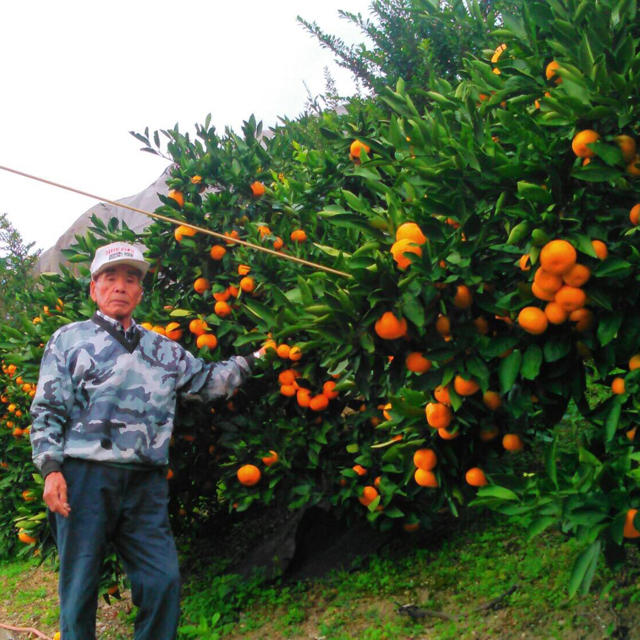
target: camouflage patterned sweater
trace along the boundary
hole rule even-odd
[[[98,313],[92,319],[63,326],[52,335],[44,351],[37,388],[31,407],[32,424],[31,437],[34,463],[43,475],[60,470],[64,458],[69,457],[120,464],[163,466],[168,464],[169,444],[173,428],[177,394],[196,395],[207,401],[230,395],[250,374],[253,356],[235,356],[224,362],[207,363],[195,357],[174,341],[134,324],[129,330],[133,339],[128,341],[119,323]]]

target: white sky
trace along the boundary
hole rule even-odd
[[[295,117],[303,111],[307,96],[304,81],[314,97],[325,90],[324,68],[328,66],[340,93],[347,96],[355,91],[350,75],[335,64],[331,55],[295,21],[297,15],[317,23],[327,32],[341,36],[350,43],[363,41],[360,32],[338,16],[338,8],[368,16],[370,0],[153,0],[112,0],[103,3],[84,0],[32,0],[28,2],[10,0],[0,3],[0,65],[3,88],[0,100],[0,164],[114,200],[140,192],[158,178],[167,161],[139,150],[142,145],[127,132],[166,129],[178,123],[182,131],[192,131],[194,123],[202,123],[208,112],[220,134],[227,124],[236,130],[253,113],[267,127],[276,123],[279,116]],[[84,212],[96,201],[0,171],[0,213],[6,213],[26,242],[36,242],[36,248],[47,249]]]

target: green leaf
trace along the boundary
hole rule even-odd
[[[193,313],[193,312],[189,310],[181,309],[175,309],[170,312],[169,316],[172,317],[186,317],[194,314]]]
[[[469,374],[483,387],[489,384],[490,370],[483,360],[477,357],[471,357],[466,362],[465,367]]]
[[[330,246],[324,245],[317,243],[313,243],[313,246],[324,252],[332,257],[337,258],[342,256],[347,258],[350,257],[350,254],[343,251]]]
[[[373,337],[368,332],[364,332],[360,334],[360,345],[366,352],[371,354],[375,352],[375,343]]]
[[[530,224],[526,221],[522,221],[511,229],[506,244],[510,245],[514,244],[518,244],[524,239],[528,236],[530,228]]]
[[[529,380],[537,379],[543,359],[542,349],[538,345],[532,344],[527,349],[524,354],[520,373],[523,378]]]
[[[579,455],[579,461],[582,465],[589,466],[593,467],[597,472],[602,468],[602,464],[598,458],[593,454],[589,451],[583,447],[579,447],[578,451]]]
[[[349,206],[354,210],[360,213],[367,213],[370,211],[370,207],[368,206],[367,202],[346,189],[342,189],[342,194],[346,201]]]
[[[403,315],[407,317],[413,324],[420,328],[424,327],[425,321],[425,313],[422,304],[414,297],[405,297],[403,301],[402,308]]]
[[[611,313],[609,314],[603,314],[598,318],[597,337],[601,346],[604,346],[611,342],[616,335],[622,324],[623,318],[620,313]]]
[[[323,218],[327,218],[331,224],[338,226],[349,227],[357,229],[361,229],[371,233],[372,230],[367,220],[361,216],[343,211],[337,211],[334,209],[327,208],[317,213],[317,215]],[[337,255],[343,252],[333,249],[336,255]]]
[[[503,18],[505,28],[510,35],[514,35],[519,40],[525,41],[528,39],[524,24],[521,18],[515,15],[504,13]]]
[[[556,489],[558,489],[557,470],[557,458],[558,440],[555,436],[552,443],[545,453],[545,466],[547,474]]]
[[[266,329],[272,329],[276,324],[276,319],[274,315],[266,306],[251,299],[246,299],[244,306],[253,314],[263,321]]]
[[[300,296],[300,300],[303,305],[307,306],[313,304],[314,300],[313,292],[307,282],[303,277],[298,275],[297,280],[298,288]]]
[[[591,243],[591,238],[583,233],[580,233],[575,235],[572,239],[573,244],[579,251],[584,253],[594,258],[597,258],[597,254],[595,252]]]
[[[615,517],[612,522],[609,528],[610,534],[615,544],[621,545],[623,542],[623,531],[626,519],[626,513],[622,512]]]
[[[479,351],[481,355],[487,358],[492,358],[500,356],[501,354],[514,347],[518,342],[517,338],[510,336],[500,336],[490,339],[484,339],[480,347]]]
[[[610,145],[598,140],[593,145],[593,149],[599,157],[600,157],[604,160],[606,164],[613,166],[623,164],[623,159],[621,149],[616,145]]]
[[[369,188],[375,188],[376,183],[380,183],[380,175],[370,167],[372,165],[368,165],[369,168],[365,168],[361,166],[354,168],[353,173],[358,176],[362,177],[368,181],[369,181]],[[379,188],[384,190],[384,186],[381,182]]]
[[[548,362],[554,362],[561,359],[568,354],[571,348],[571,342],[563,338],[557,337],[547,340],[544,345],[544,359]]]
[[[68,257],[67,256],[67,261],[71,263],[88,262],[88,257],[82,254],[75,254]]]
[[[622,404],[619,398],[615,397],[605,423],[605,442],[611,442],[614,436],[619,423],[622,408]]]
[[[571,176],[577,179],[590,182],[608,182],[617,179],[621,174],[620,169],[609,167],[592,162],[586,166],[580,167],[573,169]]]
[[[591,106],[591,94],[583,84],[567,77],[565,73],[563,80],[563,88],[568,95],[578,101],[585,106]]]
[[[577,508],[567,514],[566,519],[571,522],[572,525],[578,524],[587,527],[593,527],[599,524],[608,517],[606,513],[601,510],[592,509],[587,506]]]
[[[479,488],[477,494],[479,498],[492,497],[501,500],[516,501],[520,500],[517,494],[511,490],[505,487],[493,485],[489,485]]]
[[[529,539],[531,539],[537,536],[544,531],[553,524],[557,522],[558,518],[551,516],[542,516],[533,521],[529,526],[527,530],[527,535]]]
[[[568,589],[570,598],[572,598],[578,593],[583,595],[588,593],[599,558],[601,549],[601,542],[597,539],[587,547],[577,558],[574,564],[570,578]]]
[[[632,265],[627,261],[617,258],[609,258],[598,265],[593,274],[597,277],[613,277],[622,278],[630,275],[633,269]]]
[[[439,93],[433,91],[429,91],[425,94],[439,104],[446,107],[454,108],[458,106],[456,102],[445,96]]]
[[[551,201],[551,195],[548,190],[544,189],[539,185],[525,181],[518,181],[517,186],[518,194],[527,200],[545,204]]]
[[[239,336],[234,340],[233,344],[236,348],[248,344],[263,342],[264,340],[264,335],[261,336],[255,332],[251,332]]]
[[[501,393],[507,393],[513,386],[520,370],[522,359],[522,355],[520,350],[516,349],[503,359],[500,364],[498,372],[501,388]]]

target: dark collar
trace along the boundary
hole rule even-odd
[[[136,348],[140,340],[140,332],[137,327],[133,335],[130,339],[127,339],[123,331],[119,330],[117,326],[96,312],[91,319],[94,323],[101,327],[123,346],[131,354]]]

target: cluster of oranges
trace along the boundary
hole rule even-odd
[[[230,300],[239,296],[241,291],[247,294],[252,294],[257,287],[255,279],[250,275],[251,267],[240,263],[237,270],[241,278],[237,287],[232,284],[222,291],[216,291],[211,294],[214,300],[214,313],[221,318],[225,318],[231,315],[233,311]],[[215,349],[218,343],[217,337],[210,332],[206,321],[200,318],[196,318],[189,323],[189,331],[196,336],[196,345],[198,349],[202,348]],[[183,335],[183,330],[179,322],[172,321],[165,325],[155,325],[149,322],[144,322],[140,325],[148,330],[156,332],[173,340],[180,340]],[[211,289],[211,283],[207,278],[200,276],[194,281],[193,288],[200,296]],[[219,248],[226,252],[224,247]]]
[[[399,226],[396,232],[396,240],[391,247],[390,251],[396,263],[401,270],[406,270],[411,263],[411,258],[406,255],[407,253],[414,254],[421,258],[422,252],[421,246],[427,242],[427,238],[417,224],[413,222],[405,222]]]
[[[581,332],[588,330],[593,325],[594,317],[592,311],[586,308],[587,296],[582,287],[590,280],[591,272],[588,266],[578,263],[576,250],[570,242],[564,239],[555,239],[544,245],[540,253],[540,266],[535,272],[531,292],[537,298],[547,303],[544,309],[534,306],[524,307],[520,312],[517,319],[519,325],[527,332],[536,335],[544,333],[550,324],[559,325],[569,320],[574,322],[577,330]],[[600,259],[606,259],[608,251],[605,244],[599,240],[592,240],[592,246]]]
[[[155,325],[149,322],[144,322],[140,323],[140,326],[149,331],[153,331],[170,339],[175,341],[180,340],[183,335],[183,331],[179,322],[172,321],[165,325],[161,325],[159,324]]]
[[[413,458],[413,462],[416,469],[414,473],[414,479],[417,484],[424,487],[430,487],[435,488],[439,486],[438,480],[433,471],[439,461],[434,450],[429,448],[422,448],[415,451]]]
[[[274,351],[278,357],[284,360],[290,360],[294,362],[300,361],[303,355],[302,350],[298,345],[290,345],[283,343],[278,344],[269,334],[268,338],[263,345],[263,346],[266,351]]]
[[[274,236],[271,230],[268,226],[264,225],[258,225],[258,232],[261,240],[265,240],[267,238],[273,238],[273,249],[277,251],[282,250],[284,246],[284,242],[282,238],[278,236]]]
[[[425,410],[426,422],[445,440],[455,439],[460,433],[459,429],[451,427],[453,419],[453,413],[448,385],[439,385],[433,390],[434,400],[427,403]],[[411,254],[422,257],[422,247],[428,240],[418,225],[413,222],[406,222],[398,227],[395,241],[391,248],[392,256],[400,269],[405,271],[411,263]],[[419,449],[414,456],[415,473],[413,478],[419,486],[438,487],[438,482],[433,470],[438,459],[432,449]],[[393,311],[386,311],[379,317],[374,326],[375,333],[384,340],[395,340],[407,337],[408,328],[406,319],[396,316]],[[423,352],[413,351],[406,356],[405,365],[409,371],[419,374],[429,371],[433,364]],[[453,389],[462,398],[476,394],[480,389],[479,384],[474,380],[458,373],[453,380]],[[469,309],[473,303],[473,295],[468,285],[460,284],[455,287],[452,299],[453,307],[462,310]],[[435,324],[436,331],[447,341],[451,340],[451,319],[446,315],[440,313]],[[498,391],[488,390],[483,393],[482,400],[485,406],[492,411],[496,411],[503,403]],[[523,447],[523,442],[519,434],[504,434],[502,442],[504,449],[510,451],[520,451]],[[467,482],[473,486],[482,486],[487,483],[482,470],[472,470],[467,473]],[[498,428],[492,425],[482,431],[480,437],[484,442],[496,437],[499,432]],[[479,333],[485,333],[489,330],[485,319],[484,323],[473,321]],[[577,280],[578,272],[582,273],[580,265],[573,275],[573,285]],[[386,419],[390,418],[388,410],[392,407],[388,404],[384,406]],[[566,290],[560,296],[560,301],[564,301]]]
[[[196,338],[196,345],[198,349],[205,347],[209,349],[215,349],[218,343],[217,338],[214,334],[209,332],[210,328],[204,319],[200,318],[196,318],[191,320],[188,326],[190,331]],[[165,325],[155,325],[149,322],[142,322],[140,326],[150,331],[153,331],[170,339],[176,341],[180,340],[183,336],[184,332],[179,322],[172,321]]]
[[[587,166],[596,155],[596,151],[591,147],[601,139],[600,134],[594,130],[590,129],[586,129],[578,132],[574,137],[571,144],[572,150],[577,157],[583,159],[583,165]],[[626,171],[629,175],[636,176],[640,175],[640,157],[637,153],[637,146],[634,138],[626,134],[621,134],[614,137],[613,141],[619,148],[622,154],[622,158],[626,165]]]
[[[7,365],[3,363],[1,367],[3,373],[8,376],[11,377],[16,374],[17,369],[16,365],[11,363],[12,364]]]
[[[280,393],[286,397],[295,398],[299,406],[303,408],[308,408],[313,411],[320,412],[327,409],[331,400],[335,399],[339,395],[335,388],[336,384],[334,380],[325,381],[320,392],[314,394],[310,388],[300,383],[301,373],[293,368],[286,368],[278,373],[278,382],[280,386]],[[265,349],[274,351],[280,359],[295,362],[299,361],[303,355],[301,348],[296,345],[291,346],[285,343],[278,344],[271,338],[263,344]]]
[[[189,330],[196,338],[196,346],[200,349],[202,348],[215,349],[218,343],[217,337],[212,333],[211,333],[208,325],[204,319],[200,318],[193,318],[189,324]]]
[[[358,499],[363,506],[368,507],[379,495],[377,488],[371,485],[367,485],[362,488],[362,491]]]
[[[449,389],[449,385],[437,385],[433,392],[433,400],[426,404],[425,413],[427,424],[436,431],[442,440],[451,440],[456,438],[461,434],[458,428],[451,428],[454,416]],[[418,485],[428,487],[438,487],[438,482],[433,470],[437,463],[437,457],[433,449],[418,449],[414,455],[413,462],[416,469],[414,473],[414,480]],[[473,396],[481,390],[477,381],[463,375],[459,374],[454,377],[452,385],[456,394],[462,398]],[[502,443],[504,449],[513,452],[520,451],[524,446],[521,436],[514,433],[508,433],[503,436]],[[498,391],[488,390],[482,394],[482,401],[485,406],[492,411],[496,411],[502,404],[502,399]],[[495,438],[499,433],[499,429],[494,425],[489,425],[480,432],[480,439],[486,442]],[[476,484],[480,478],[479,471],[473,471],[465,480],[473,486],[483,486],[486,482],[486,477],[481,484]],[[389,413],[392,404],[389,403],[383,407],[386,420],[392,419]]]
[[[453,412],[451,406],[451,399],[449,391],[449,385],[437,385],[433,392],[434,400],[426,404],[425,411],[426,420],[429,426],[437,431],[439,436],[446,441],[458,437],[459,431],[455,429],[450,429],[453,418]],[[463,398],[472,396],[480,390],[479,384],[471,378],[458,374],[453,378],[453,388],[457,395]],[[501,404],[501,397],[496,391],[487,390],[483,395],[483,402],[490,410],[496,410]]]
[[[320,412],[328,408],[330,401],[338,397],[339,393],[335,390],[336,384],[334,380],[328,380],[323,383],[321,391],[315,394],[307,387],[299,384],[300,374],[297,370],[290,368],[280,372],[278,376],[278,381],[280,385],[280,393],[287,397],[295,397],[299,406],[303,408],[308,408],[313,411]]]
[[[36,385],[25,381],[21,375],[17,375],[18,373],[16,365],[11,363],[7,365],[3,363],[1,367],[2,373],[10,379],[0,397],[0,404],[5,406],[5,410],[0,417],[7,429],[10,429],[12,434],[16,439],[29,434],[30,430],[29,425],[23,429],[24,421],[28,416],[24,407],[28,405],[29,399],[35,395]]]
[[[283,250],[284,242],[281,237],[273,235],[269,227],[265,225],[259,225],[258,230],[261,241],[268,237],[273,238],[273,249],[277,251]],[[174,230],[174,237],[177,242],[181,243],[184,237],[193,237],[199,232],[191,226],[182,224],[177,226]],[[220,244],[216,244],[211,247],[209,252],[211,259],[218,261],[222,260],[227,251],[226,247]],[[291,241],[297,244],[301,244],[307,240],[307,234],[304,229],[298,228],[289,233]],[[255,181],[250,185],[250,189],[254,198],[259,198],[263,196],[266,191],[265,185],[259,181]],[[173,190],[169,192],[169,197],[173,199],[182,207],[184,203],[184,195],[178,191]],[[226,245],[234,245],[234,240],[239,238],[239,234],[236,230],[223,234],[228,237]]]

